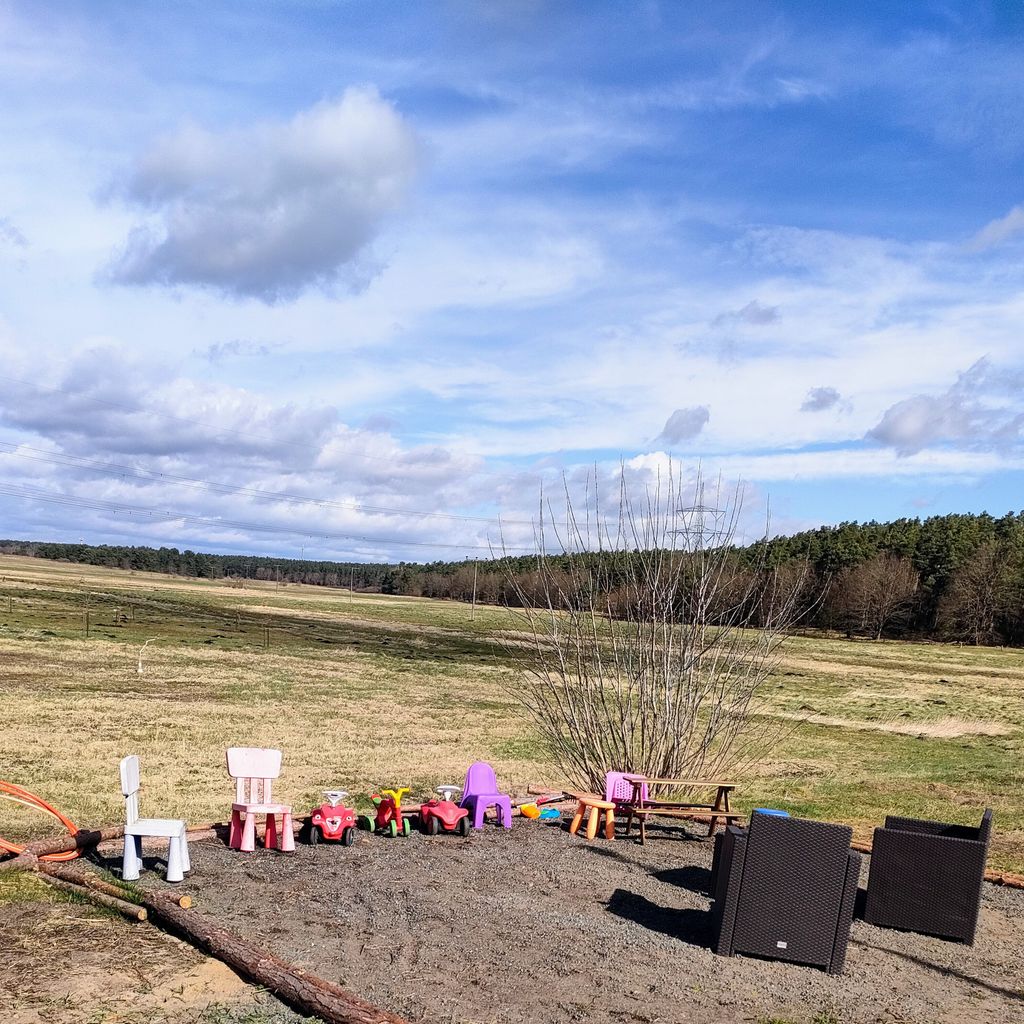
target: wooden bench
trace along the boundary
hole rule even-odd
[[[735,783],[718,780],[694,779],[653,778],[630,774],[628,778],[633,787],[633,799],[623,808],[627,811],[626,836],[630,831],[633,817],[639,818],[641,843],[646,842],[646,818],[651,815],[677,818],[693,819],[697,815],[710,817],[709,836],[713,835],[719,820],[729,823],[745,816],[731,811],[729,796],[736,787]],[[705,788],[715,788],[716,794],[713,803],[701,803],[644,797],[644,787]]]

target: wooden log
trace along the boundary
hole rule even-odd
[[[134,895],[124,888],[99,877],[96,873],[88,870],[72,862],[66,864],[41,862],[39,866],[39,873],[79,886],[84,886],[117,899],[127,902],[138,904]]]
[[[41,871],[38,876],[48,885],[61,891],[71,893],[96,904],[115,910],[130,920],[142,921],[147,920],[148,912],[146,908],[106,894],[89,887],[75,884]]]
[[[362,1000],[334,983],[281,959],[219,925],[216,921],[192,910],[183,910],[145,893],[143,903],[151,913],[152,920],[174,931],[203,951],[221,960],[242,976],[264,987],[301,1013],[319,1018],[327,1024],[409,1024],[405,1020]]]
[[[39,872],[81,886],[85,886],[112,897],[138,905],[138,896],[136,892],[102,878],[96,873],[75,862],[65,863],[40,862]],[[169,900],[178,906],[186,909],[192,906],[192,898],[186,894],[180,894],[161,889],[152,891],[155,896]]]
[[[101,842],[123,837],[124,825],[94,830],[80,830],[75,834],[54,839],[42,840],[28,844],[22,853],[12,859],[0,862],[0,871],[9,870],[35,870],[37,858],[49,854],[88,849]]]
[[[565,799],[568,794],[563,790],[554,790],[549,787],[543,787],[535,785],[529,785],[527,788],[527,793],[536,796],[543,796],[557,793],[560,798]]]

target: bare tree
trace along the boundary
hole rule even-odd
[[[840,577],[837,587],[837,598],[849,633],[861,633],[880,639],[885,630],[902,622],[908,614],[919,585],[919,576],[909,559],[889,553],[882,553],[849,569]]]
[[[991,542],[980,547],[957,571],[939,609],[940,622],[946,634],[975,645],[994,644],[999,638],[999,621],[1007,604],[1015,604],[1012,582],[1017,568],[1013,549],[1005,543]]]
[[[707,487],[702,478],[685,488],[672,465],[665,476],[638,495],[631,494],[625,471],[620,474],[617,511],[605,521],[600,501],[589,492],[578,509],[566,490],[563,515],[557,520],[543,498],[537,529],[538,552],[533,573],[510,574],[509,584],[518,599],[532,658],[522,658],[518,693],[549,743],[554,760],[574,783],[598,789],[608,769],[632,770],[656,777],[715,774],[732,770],[764,753],[776,731],[774,720],[758,715],[758,695],[795,616],[802,581],[789,569],[783,574],[765,564],[763,544],[747,550],[745,562],[734,546],[742,509],[742,491]]]

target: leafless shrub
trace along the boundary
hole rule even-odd
[[[581,513],[565,490],[564,513],[556,519],[551,505],[543,500],[536,530],[538,551],[532,573],[511,572],[507,581],[517,599],[532,658],[522,658],[517,692],[549,744],[554,761],[575,784],[600,789],[606,770],[632,770],[653,777],[698,777],[732,772],[768,752],[779,722],[757,714],[758,697],[780,645],[798,613],[798,600],[806,575],[767,566],[760,545],[742,555],[734,546],[743,506],[743,489],[709,488],[701,477],[685,488],[676,467],[639,495],[631,494],[625,471],[620,474],[618,508],[609,522],[603,518],[599,500],[588,493]]]

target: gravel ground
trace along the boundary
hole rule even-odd
[[[492,827],[465,840],[452,836],[385,839],[362,834],[352,848],[299,846],[295,854],[233,852],[215,842],[192,846],[193,874],[184,887],[196,897],[196,907],[280,954],[413,1021],[509,1024],[544,1022],[779,1022],[1024,1022],[1024,892],[986,885],[981,923],[975,947],[876,928],[855,920],[845,975],[832,978],[817,969],[741,957],[721,959],[710,952],[708,883],[712,845],[678,829],[653,831],[646,846],[624,840],[586,842],[550,825],[519,820],[511,833]]]

